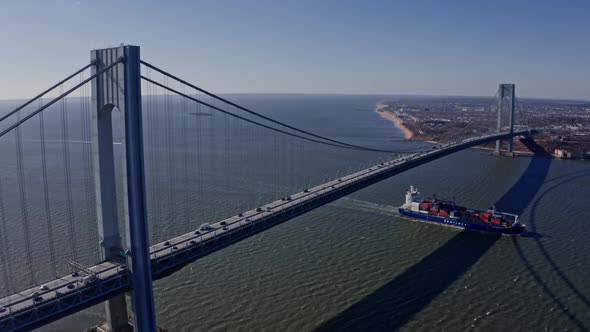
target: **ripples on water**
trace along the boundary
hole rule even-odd
[[[590,193],[590,163],[555,160],[550,161],[544,176],[535,180],[536,173],[526,173],[532,158],[497,158],[479,150],[464,151],[409,171],[344,198],[199,260],[167,278],[156,282],[154,287],[159,325],[174,331],[239,330],[244,331],[381,330],[505,330],[550,331],[581,330],[590,329],[590,265],[588,261],[590,226],[590,215],[587,204]],[[510,190],[524,173],[540,185],[531,199],[512,196],[523,200],[521,219],[527,225],[528,235],[520,238],[494,237],[411,221],[400,216],[395,209],[402,203],[404,190],[411,184],[417,185],[424,194],[436,193],[445,197],[455,196],[459,204],[482,209],[487,208]],[[278,96],[271,100],[247,95],[243,101],[271,113],[274,106],[297,105],[280,116],[294,123],[321,133],[324,125],[331,136],[362,144],[389,144],[379,138],[387,131],[395,133],[390,141],[398,139],[400,134],[371,110],[377,97],[323,96]],[[102,307],[98,306],[41,329],[45,331],[76,331],[102,319]]]

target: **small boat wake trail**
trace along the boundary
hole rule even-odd
[[[384,205],[362,200],[346,197],[343,198],[332,203],[330,205],[340,208],[348,209],[357,211],[377,214],[387,216],[400,216],[400,214],[397,207],[388,205]]]

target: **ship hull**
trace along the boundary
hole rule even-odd
[[[475,231],[505,235],[520,235],[526,227],[522,225],[517,225],[509,228],[497,227],[485,224],[468,222],[468,221],[451,218],[447,218],[439,216],[422,213],[409,210],[400,207],[399,212],[403,215],[413,218],[440,225],[466,229]]]

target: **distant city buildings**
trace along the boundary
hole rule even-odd
[[[463,139],[477,135],[491,134],[496,131],[497,114],[494,105],[489,103],[489,99],[474,97],[401,97],[385,102],[386,110],[395,115],[408,129],[414,133],[412,140],[431,141],[443,143]],[[516,128],[539,128],[543,131],[535,137],[535,141],[545,152],[558,158],[569,159],[590,159],[590,102],[554,100],[526,99],[518,101],[515,117]],[[531,153],[528,148],[516,140],[515,147],[516,152]],[[508,113],[502,118],[502,127],[507,128]],[[493,148],[491,143],[486,148]]]
[[[565,159],[577,159],[590,160],[590,151],[579,153],[577,153],[570,151],[562,149],[555,149],[554,152],[554,156],[558,158]]]

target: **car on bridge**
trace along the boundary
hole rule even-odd
[[[33,302],[39,302],[43,301],[43,297],[37,292],[35,292],[32,294]]]
[[[82,278],[82,283],[86,285],[89,285],[94,283],[99,280],[98,279],[95,275],[89,275]]]

